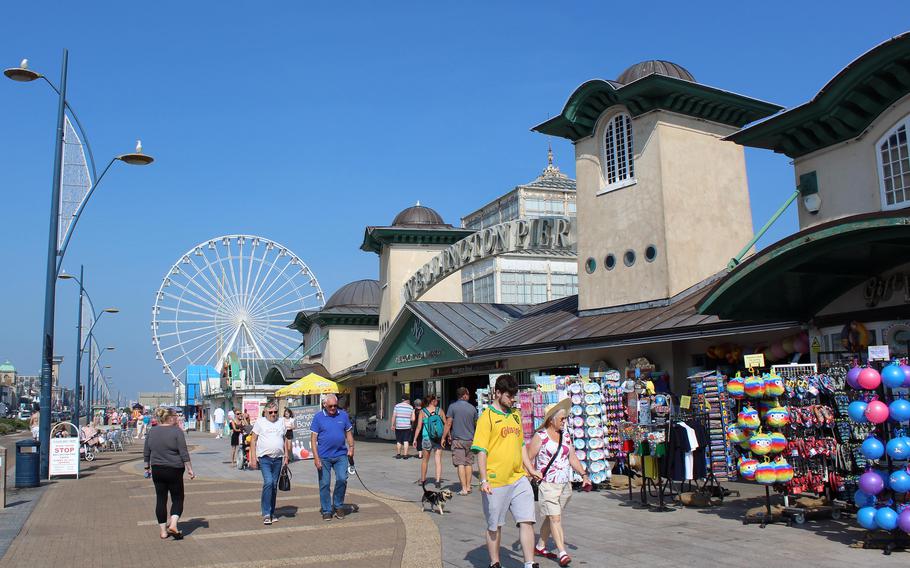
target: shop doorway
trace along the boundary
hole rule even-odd
[[[463,376],[448,378],[443,381],[444,386],[442,395],[444,408],[448,408],[448,405],[457,400],[457,391],[460,387],[464,387],[468,389],[470,394],[469,402],[476,407],[478,403],[476,391],[481,388],[487,388],[489,385],[489,374],[483,374],[485,375]]]

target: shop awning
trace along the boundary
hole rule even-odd
[[[300,396],[347,392],[335,382],[315,374],[311,373],[292,384],[277,390],[274,395],[277,397]]]
[[[837,298],[868,279],[907,262],[910,257],[910,210],[880,212],[843,218],[801,231],[764,249],[738,266],[715,285],[698,307],[699,313],[716,315],[722,318],[744,320],[796,319],[806,322]]]

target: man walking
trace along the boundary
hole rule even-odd
[[[525,568],[540,568],[534,561],[534,538],[535,508],[533,491],[527,475],[540,479],[541,475],[531,464],[524,442],[521,415],[517,409],[512,408],[518,388],[516,380],[509,374],[499,376],[495,384],[493,402],[482,414],[478,420],[471,450],[477,453],[480,474],[483,509],[487,524],[486,541],[490,559],[490,568],[501,568],[500,560],[501,528],[505,523],[506,513],[510,511],[518,527]]]
[[[263,479],[263,486],[261,496],[261,510],[263,517],[263,524],[270,525],[278,520],[275,513],[277,494],[277,486],[282,466],[287,464],[290,451],[290,440],[285,438],[285,426],[284,421],[278,419],[278,405],[274,402],[269,402],[266,406],[263,419],[256,420],[255,424],[252,430],[250,466],[253,470],[258,466],[261,471]]]
[[[225,414],[223,409],[219,407],[215,409],[213,414],[214,420],[214,425],[216,432],[216,439],[221,439],[223,435],[224,421]]]
[[[467,495],[471,493],[471,480],[473,472],[474,457],[471,448],[475,432],[477,414],[476,409],[469,401],[470,394],[467,388],[461,386],[457,391],[458,399],[450,405],[446,413],[446,422],[443,435],[443,444],[447,443],[451,447],[453,464],[456,468],[461,486],[460,495]]]
[[[414,409],[409,402],[408,395],[404,394],[400,403],[395,406],[393,410],[393,416],[396,438],[396,446],[397,450],[396,459],[409,458],[409,442],[412,436],[411,426],[416,417]],[[404,449],[404,453],[402,456],[402,445]]]
[[[321,513],[324,521],[330,521],[333,516],[341,520],[346,515],[343,506],[347,482],[349,458],[353,458],[354,444],[351,422],[347,412],[338,408],[338,400],[335,394],[327,394],[323,403],[323,410],[314,416],[311,425],[311,446],[314,457],[314,464],[318,473]],[[334,495],[330,492],[331,476],[334,471],[335,479]]]

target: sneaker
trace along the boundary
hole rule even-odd
[[[333,516],[332,513],[323,513],[322,516],[323,521],[328,521],[332,520]]]
[[[435,489],[439,490],[441,487],[441,481],[437,479],[434,483],[435,487]]]
[[[491,564],[490,563],[489,568],[501,568],[501,564],[498,562],[495,563]]]
[[[342,519],[346,516],[346,512],[344,508],[336,508],[334,512],[334,516],[338,519]]]
[[[271,516],[271,520],[273,524],[274,523],[278,522],[278,517],[274,516]]]
[[[272,523],[272,518],[269,516],[265,516],[263,520],[263,524],[266,525],[271,525]]]
[[[402,456],[399,454],[397,454],[395,457],[395,459],[400,459],[398,460],[402,459]]]

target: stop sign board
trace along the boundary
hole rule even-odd
[[[50,443],[49,468],[49,476],[72,475],[79,476],[79,461],[80,457],[79,444],[79,439],[76,437],[68,437],[64,438],[51,438]]]

